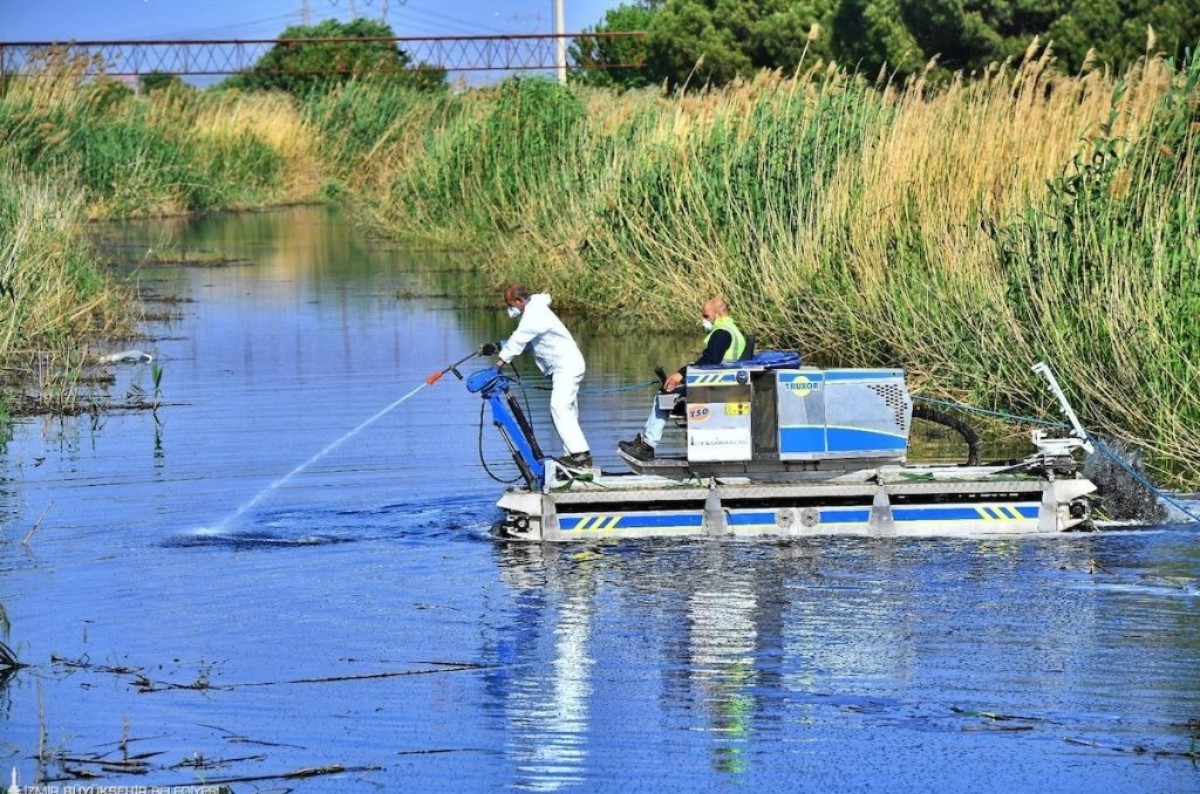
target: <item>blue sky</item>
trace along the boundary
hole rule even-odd
[[[0,41],[123,40],[181,38],[242,39],[274,38],[288,25],[300,24],[303,0],[0,0]],[[352,9],[359,16],[379,19],[384,14],[398,36],[439,36],[547,33],[553,30],[553,0],[307,0],[311,22],[332,18],[348,20]],[[621,0],[564,0],[566,33],[578,32],[601,21],[606,10],[620,5]]]

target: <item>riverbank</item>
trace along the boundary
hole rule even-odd
[[[1200,244],[1194,230],[1200,226],[1200,64],[1182,73],[1153,58],[1118,76],[1094,70],[1070,79],[1050,71],[1050,54],[1032,48],[1025,62],[936,89],[922,83],[880,85],[822,66],[791,79],[771,74],[723,90],[667,99],[653,91],[616,96],[524,80],[408,107],[402,95],[362,87],[332,95],[309,110],[325,141],[338,140],[343,179],[366,215],[388,234],[466,241],[485,252],[479,263],[499,282],[519,278],[550,291],[564,308],[623,317],[633,331],[691,326],[704,297],[719,292],[729,296],[739,318],[764,344],[797,347],[811,360],[826,365],[904,367],[920,392],[1021,415],[1056,416],[1055,407],[1029,367],[1041,359],[1052,363],[1094,432],[1144,447],[1158,476],[1177,485],[1200,481],[1200,395],[1190,388],[1200,350]],[[395,106],[390,122],[352,127],[347,107]]]
[[[768,73],[722,90],[669,98],[655,91],[614,93],[515,79],[487,89],[432,95],[369,82],[353,83],[309,99],[219,91],[125,96],[100,84],[81,85],[65,64],[57,77],[9,89],[0,106],[7,134],[0,148],[28,184],[42,179],[81,199],[81,217],[117,217],[247,207],[325,198],[347,201],[362,219],[389,236],[469,247],[496,284],[519,278],[551,292],[563,308],[623,318],[633,332],[690,327],[702,299],[723,292],[760,344],[795,347],[820,365],[905,367],[917,391],[1021,415],[1054,415],[1053,403],[1029,368],[1038,359],[1051,361],[1093,431],[1143,447],[1158,476],[1177,485],[1200,483],[1200,397],[1189,388],[1200,352],[1200,270],[1197,102],[1200,66],[1181,73],[1153,58],[1119,77],[1094,70],[1069,79],[1049,71],[1049,54],[1033,49],[1024,62],[945,87],[882,85],[821,65],[791,79]]]
[[[89,347],[132,335],[139,317],[136,295],[125,282],[109,277],[88,242],[87,221],[259,207],[320,198],[322,170],[294,102],[280,95],[250,96],[227,92],[162,91],[140,98],[116,81],[85,81],[83,65],[51,53],[33,76],[8,80],[0,93],[0,155],[5,163],[0,182],[0,291],[12,307],[0,316],[0,370],[6,392],[27,394],[22,400],[0,399],[0,419],[18,402],[54,411],[75,409],[86,396],[79,390]]]
[[[0,314],[0,426],[10,412],[29,402],[29,393],[38,404],[54,410],[72,407],[79,397],[80,377],[88,340],[120,338],[133,332],[137,313],[129,289],[109,279],[96,263],[84,236],[81,204],[78,195],[68,196],[46,183],[33,182],[0,169],[0,299],[6,306]]]

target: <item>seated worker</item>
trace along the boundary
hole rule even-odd
[[[729,306],[722,296],[714,296],[702,306],[702,324],[707,333],[704,350],[698,359],[674,372],[664,382],[662,390],[682,395],[686,393],[686,385],[679,387],[685,380],[687,367],[719,364],[723,361],[735,361],[741,358],[746,346],[746,339],[737,327],[729,313]],[[640,460],[649,461],[654,459],[656,446],[660,440],[669,414],[668,410],[660,408],[656,400],[642,432],[632,441],[619,441],[619,449]]]

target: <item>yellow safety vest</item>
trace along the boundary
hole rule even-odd
[[[724,330],[730,333],[732,340],[723,357],[722,361],[736,361],[740,359],[745,350],[746,339],[738,328],[731,317],[727,315],[717,319],[714,323],[714,328],[705,338],[705,346],[707,346],[712,334],[719,330]]]

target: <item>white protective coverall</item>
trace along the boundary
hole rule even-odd
[[[517,328],[501,348],[499,358],[508,363],[529,348],[539,369],[553,381],[550,404],[553,423],[562,443],[566,455],[588,452],[589,446],[579,424],[577,398],[580,385],[585,373],[584,359],[570,332],[550,308],[551,298],[548,294],[541,293],[530,296],[521,315]]]

